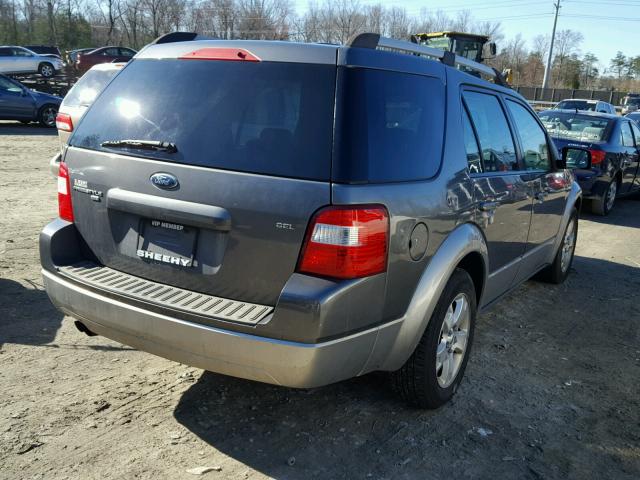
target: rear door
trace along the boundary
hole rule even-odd
[[[14,60],[14,67],[16,72],[33,72],[37,71],[38,67],[38,61],[36,57],[30,52],[25,49],[19,48],[13,48]]]
[[[621,146],[622,144],[621,162],[620,167],[622,171],[622,183],[619,193],[627,193],[632,189],[638,168],[639,158],[638,151],[632,131],[632,126],[630,121],[626,120],[622,120],[620,124]]]
[[[526,253],[517,280],[524,280],[541,267],[547,261],[560,227],[571,182],[566,172],[555,170],[555,150],[551,148],[547,134],[536,116],[524,105],[516,99],[508,98],[506,104],[519,140],[524,172],[522,177],[528,181],[533,199],[533,214],[527,242]]]
[[[465,105],[470,118],[474,139],[469,139],[469,127],[465,132],[470,174],[474,184],[474,195],[477,205],[476,221],[483,228],[488,245],[489,263],[489,279],[485,296],[485,302],[490,302],[509,289],[515,279],[520,259],[525,252],[531,217],[532,205],[530,187],[520,171],[514,138],[501,102],[498,96],[489,92],[477,90],[466,90],[463,94]],[[480,156],[468,150],[476,140]],[[481,161],[473,160],[479,157]]]
[[[86,113],[70,141],[65,160],[70,168],[74,212],[78,230],[101,264],[151,280],[217,296],[273,306],[286,282],[294,271],[308,220],[317,209],[330,203],[330,174],[336,66],[258,61],[168,60],[134,60],[113,80]],[[111,143],[129,139],[172,143],[173,148],[153,150]]]

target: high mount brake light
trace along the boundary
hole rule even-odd
[[[261,62],[261,59],[245,49],[239,48],[216,48],[210,47],[196,50],[178,57],[184,60],[192,59],[195,60],[211,60],[234,61]]]
[[[298,272],[327,277],[343,279],[359,278],[385,272],[387,267],[389,220],[385,207],[374,205],[351,207],[330,207],[320,210],[313,218],[308,228],[297,269]]]
[[[59,217],[70,222],[74,222],[74,218],[71,194],[70,182],[68,168],[65,162],[60,162],[58,178],[58,195]]]
[[[73,132],[73,122],[71,116],[67,114],[58,112],[56,116],[56,129],[68,132]]]

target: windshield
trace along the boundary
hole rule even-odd
[[[464,57],[477,62],[482,62],[482,54],[483,42],[476,40],[467,39],[463,38],[458,38],[460,39],[456,39],[455,46],[455,53],[460,56]]]
[[[165,161],[257,173],[327,181],[330,176],[336,69],[335,65],[263,62],[237,62],[167,59],[143,59],[134,61],[117,75],[88,111],[71,139],[71,145],[82,148],[148,157]],[[175,145],[176,151],[140,149],[122,140],[165,142]],[[118,142],[118,149],[109,148]]]
[[[636,106],[640,106],[640,97],[629,97],[627,98],[626,98],[623,104],[623,105],[627,106],[632,105]]]
[[[558,103],[555,108],[560,109],[572,110],[595,111],[596,102],[592,102],[577,100],[566,100]]]
[[[602,118],[586,115],[582,115],[569,112],[548,111],[543,112],[539,115],[542,122],[552,137],[563,139],[568,139],[587,142],[594,142],[605,141],[610,129],[611,119]]]
[[[62,105],[67,106],[87,106],[91,105],[97,96],[105,87],[114,76],[121,71],[121,68],[111,68],[107,70],[98,69],[94,70],[90,70],[84,75],[78,81],[67,94],[64,98]]]
[[[451,47],[451,39],[444,37],[438,37],[434,38],[429,38],[420,42],[431,47],[447,51],[450,51]]]

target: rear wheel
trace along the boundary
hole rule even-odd
[[[406,402],[412,405],[423,408],[437,408],[449,401],[455,393],[463,377],[473,337],[476,313],[476,296],[473,281],[467,272],[461,269],[456,269],[445,288],[421,340],[413,353],[402,368],[391,375],[394,388]]]
[[[593,200],[591,204],[591,209],[593,213],[599,215],[604,216],[608,215],[613,208],[616,199],[618,188],[618,183],[617,179],[613,179],[608,186],[605,193],[601,198]]]
[[[55,72],[55,70],[52,64],[45,62],[39,65],[38,71],[42,76],[46,78],[50,78],[54,76]]]
[[[578,226],[578,211],[574,208],[566,228],[559,248],[553,263],[539,274],[539,278],[550,283],[559,284],[564,282],[568,276],[573,259],[577,240]]]
[[[38,116],[38,120],[41,125],[45,127],[52,128],[56,126],[56,118],[58,107],[54,105],[48,104],[50,105],[44,105],[39,111]]]

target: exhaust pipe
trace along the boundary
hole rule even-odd
[[[86,335],[91,337],[99,335],[95,333],[88,329],[86,325],[80,321],[76,320],[74,323],[75,327],[81,332],[86,334]]]

